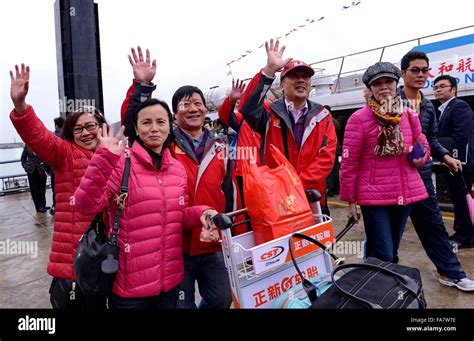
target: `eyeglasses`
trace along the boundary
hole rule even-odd
[[[98,127],[98,123],[96,122],[91,122],[83,126],[78,126],[73,129],[73,133],[76,135],[80,134],[83,132],[84,128],[88,131],[92,131],[96,129]]]
[[[442,85],[435,86],[434,85],[433,90],[435,90],[435,91],[439,89],[450,88],[452,88],[452,86],[444,84],[440,84]]]
[[[417,76],[420,72],[421,71],[423,75],[424,75],[428,74],[429,70],[429,68],[428,67],[420,68],[417,67],[413,67],[407,70],[413,73],[411,74]]]

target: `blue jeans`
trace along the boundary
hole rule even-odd
[[[179,286],[178,286],[166,292],[163,292],[156,296],[137,298],[129,298],[121,297],[113,293],[108,299],[108,303],[109,309],[116,310],[130,309],[131,310],[146,310],[169,309],[175,309],[178,298],[179,292]]]
[[[366,257],[375,257],[384,261],[398,263],[398,249],[406,224],[411,209],[411,205],[402,206],[400,205],[395,205],[391,206],[361,206],[367,239],[366,246]]]
[[[183,254],[184,262],[184,279],[181,285],[181,290],[178,302],[177,307],[183,309],[194,309],[198,308],[195,303],[195,284],[197,280],[200,295],[203,297],[198,309],[228,309],[232,302],[232,298],[228,274],[225,265],[222,252],[221,251],[194,256],[189,256],[189,254]]]
[[[416,232],[427,255],[436,267],[438,273],[456,279],[461,279],[467,276],[461,269],[461,265],[449,242],[447,232],[442,217],[433,183],[429,175],[422,176],[429,197],[419,202],[413,204],[410,216]]]

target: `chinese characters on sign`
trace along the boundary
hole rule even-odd
[[[255,305],[255,309],[279,297],[281,294],[286,292],[291,289],[295,286],[300,285],[302,281],[299,275],[295,275],[290,277],[286,277],[280,282],[278,282],[269,286],[268,287],[253,294]],[[302,271],[304,277],[310,279],[315,277],[319,274],[318,270],[316,266],[310,266],[306,271]]]

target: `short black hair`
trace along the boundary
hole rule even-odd
[[[136,129],[138,120],[138,115],[141,110],[150,106],[159,105],[163,107],[167,113],[168,118],[169,122],[169,134],[167,138],[163,144],[163,149],[168,147],[174,139],[173,130],[173,119],[171,111],[167,103],[164,101],[154,98],[150,98],[140,104],[137,109],[133,112],[132,121],[134,129],[131,129],[129,139],[131,143],[136,140],[140,141],[139,137],[136,133]]]
[[[401,64],[401,70],[407,70],[411,61],[419,59],[422,59],[426,61],[429,66],[429,59],[427,55],[424,52],[420,51],[410,51],[402,57]]]
[[[435,79],[433,84],[436,85],[436,83],[442,80],[448,80],[451,86],[457,88],[457,79],[450,75],[442,75],[440,76],[439,76]]]
[[[437,83],[442,80],[448,80],[451,86],[452,87],[456,89],[455,94],[457,96],[457,79],[450,75],[442,75],[440,76],[439,76],[435,79],[433,84],[436,85],[436,83]]]
[[[55,119],[54,117],[54,122],[55,126],[57,126],[60,130],[63,126],[64,124],[64,120],[65,121],[63,117],[56,117]]]
[[[190,97],[195,93],[197,93],[201,98],[203,102],[204,106],[206,106],[206,102],[203,93],[198,87],[189,85],[185,85],[177,89],[172,98],[172,108],[174,113],[178,113],[177,112],[178,103],[184,98],[188,98]]]

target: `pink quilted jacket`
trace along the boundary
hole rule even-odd
[[[139,143],[135,142],[130,151],[131,163],[128,194],[120,223],[118,242],[119,246],[119,268],[112,292],[122,297],[145,297],[158,295],[175,287],[182,282],[184,273],[182,254],[182,239],[183,227],[201,226],[200,216],[207,206],[188,206],[186,170],[178,161],[172,158],[168,149],[164,149],[160,171],[156,170],[148,153]],[[110,213],[109,218],[112,226],[116,207],[114,200],[115,194],[119,192],[125,164],[125,157],[116,155],[101,146],[96,152],[74,196],[76,209],[85,214],[95,214],[107,205]]]
[[[425,187],[417,169],[407,160],[408,148],[419,140],[423,143],[428,155],[424,160],[429,160],[429,146],[425,137],[421,131],[421,126],[417,117],[411,110],[402,115],[400,126],[404,138],[405,152],[399,156],[391,157],[385,157],[375,156],[374,151],[380,127],[370,109],[367,105],[357,111],[349,118],[345,130],[340,173],[340,199],[349,202],[356,202],[360,205],[375,206],[398,205],[407,205],[424,199],[428,196]]]

